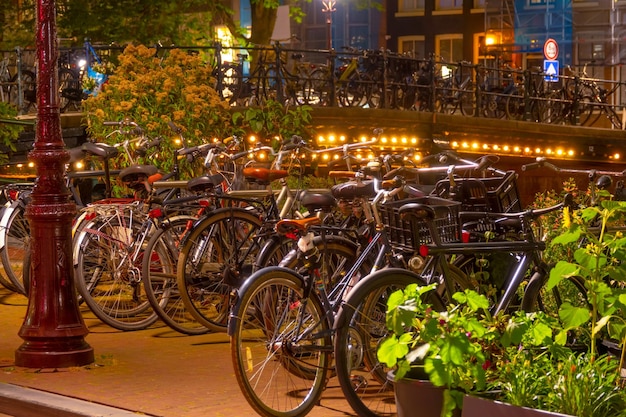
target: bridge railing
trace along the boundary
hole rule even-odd
[[[382,50],[359,50],[352,48],[333,50],[301,50],[277,42],[270,46],[245,48],[224,46],[218,43],[206,46],[156,46],[156,55],[162,55],[175,48],[202,55],[205,62],[213,68],[215,87],[232,106],[260,105],[269,99],[296,105],[379,108],[412,111],[427,111],[469,116],[623,129],[624,99],[626,92],[623,82],[588,77],[584,68],[577,70],[566,67],[562,74],[545,74],[541,68],[520,69],[509,67],[496,68],[464,62],[451,63],[434,56],[424,59]],[[13,101],[23,113],[34,111],[35,89],[33,51],[19,48],[13,51],[0,51],[0,58],[5,64],[0,76],[0,99]],[[80,102],[88,95],[81,92],[87,68],[78,62],[91,56],[85,48],[61,48],[60,69],[63,73],[60,89],[64,110],[80,109]],[[123,48],[116,46],[97,46],[90,45],[100,59],[114,61]]]

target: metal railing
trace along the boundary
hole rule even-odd
[[[624,129],[624,82],[587,77],[585,67],[578,69],[565,68],[564,74],[546,74],[539,68],[523,70],[509,67],[494,68],[465,62],[449,63],[435,57],[420,59],[381,50],[356,50],[348,47],[338,50],[298,50],[276,43],[269,47],[233,48],[219,45],[184,47],[156,46],[156,54],[161,55],[174,48],[201,54],[205,62],[213,68],[216,90],[233,106],[249,106],[260,105],[269,100],[296,105],[378,108],[408,111],[423,111],[544,123],[579,125],[620,129]],[[3,51],[9,77],[0,78],[0,99],[13,100],[23,113],[34,110],[34,69],[28,58],[30,50]],[[76,77],[72,89],[80,88],[83,72],[74,62],[86,53],[83,48],[61,48],[61,66]],[[59,95],[78,110],[84,94],[68,94],[63,84]],[[114,59],[121,47],[93,46],[105,58]]]

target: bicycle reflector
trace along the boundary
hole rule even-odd
[[[469,231],[463,230],[461,234],[461,241],[464,243],[466,243],[470,242],[471,235]]]
[[[424,245],[420,245],[419,250],[420,257],[421,256],[425,258],[427,257],[429,252],[428,247],[429,246]]]
[[[157,208],[150,210],[148,216],[153,219],[160,218],[164,215],[163,210],[160,208]]]

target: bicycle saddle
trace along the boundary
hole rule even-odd
[[[107,144],[102,143],[98,143],[86,142],[81,146],[82,152],[90,154],[96,156],[103,159],[109,159],[118,155],[118,148]]]
[[[140,177],[149,177],[157,173],[157,169],[156,166],[150,165],[132,165],[132,166],[125,168],[120,171],[119,178],[124,182],[133,182],[138,181]]]
[[[374,182],[370,180],[371,181],[355,182],[348,182],[340,184],[334,185],[331,189],[332,194],[335,198],[342,199],[351,199],[357,197],[374,197],[376,194],[374,188]]]
[[[325,193],[312,193],[306,192],[303,196],[301,200],[301,204],[310,212],[320,211],[319,210],[327,212],[331,211],[337,204],[336,200],[331,194]]]
[[[248,167],[243,169],[243,174],[246,180],[250,182],[254,182],[261,185],[269,185],[272,181],[283,178],[287,177],[289,174],[287,170],[277,170],[259,167]]]
[[[198,177],[192,179],[187,182],[187,189],[193,192],[207,192],[212,190],[219,185],[224,181],[224,177],[220,174],[214,174],[212,175],[205,175]]]

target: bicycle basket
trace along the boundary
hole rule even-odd
[[[516,180],[518,175],[513,171],[508,171],[504,176],[500,177],[474,178],[459,178],[454,180],[457,186],[457,192],[454,199],[462,204],[461,210],[465,211],[479,211],[500,212],[504,213],[522,211]],[[452,198],[450,191],[450,181],[447,179],[438,182],[432,194],[442,198]]]
[[[417,198],[407,199],[389,202],[379,206],[379,211],[382,223],[386,226],[390,242],[398,249],[405,251],[409,251],[418,250],[420,245],[432,243],[431,235],[426,221],[409,219],[402,219],[399,214],[399,208],[403,205],[409,203],[419,203],[434,206],[444,206],[448,208],[445,214],[441,215],[435,219],[435,228],[443,243],[458,242],[461,238],[461,230],[459,218],[461,203],[433,196],[426,196]]]

